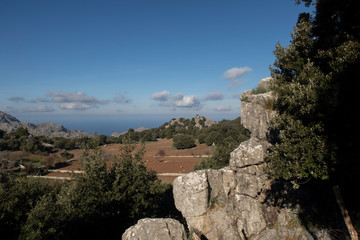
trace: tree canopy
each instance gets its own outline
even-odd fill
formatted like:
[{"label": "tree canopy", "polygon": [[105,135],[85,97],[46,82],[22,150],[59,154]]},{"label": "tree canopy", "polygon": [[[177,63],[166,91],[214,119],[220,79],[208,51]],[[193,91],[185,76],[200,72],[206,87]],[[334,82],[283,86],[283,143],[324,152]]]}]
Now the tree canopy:
[{"label": "tree canopy", "polygon": [[[268,169],[273,179],[284,179],[291,182],[295,189],[299,188],[302,184],[312,182],[310,189],[318,189],[317,193],[310,197],[313,203],[317,201],[323,206],[327,206],[327,215],[331,213],[336,216],[336,212],[329,210],[329,192],[332,188],[344,220],[352,239],[358,239],[349,215],[354,215],[359,211],[360,198],[353,192],[360,188],[360,182],[358,176],[360,169],[360,153],[357,149],[360,143],[360,116],[357,112],[360,107],[358,89],[360,78],[360,11],[355,0],[320,0],[316,1],[308,0],[296,0],[299,5],[302,1],[307,6],[314,4],[316,8],[314,17],[308,13],[303,13],[299,15],[298,21],[291,36],[292,40],[288,47],[283,47],[277,44],[274,52],[276,57],[275,64],[270,68],[273,79],[272,88],[274,95],[274,109],[278,114],[271,124],[271,138],[272,144],[267,155]],[[322,199],[318,196],[319,190],[327,195],[327,199]],[[344,204],[341,195],[344,196],[345,201],[350,210],[350,214]]]},{"label": "tree canopy", "polygon": [[84,174],[74,176],[74,179],[63,184],[45,182],[39,179],[27,178],[26,176],[6,175],[0,178],[0,227],[2,235],[5,239],[99,239],[114,239],[119,237],[125,229],[134,224],[139,219],[145,217],[173,217],[177,215],[172,198],[170,185],[162,184],[157,178],[155,173],[147,170],[142,160],[144,149],[135,149],[135,145],[126,144],[122,147],[120,157],[113,156],[109,167],[100,151],[96,150],[93,154],[85,152],[81,159],[81,163]]},{"label": "tree canopy", "polygon": [[283,47],[278,44],[275,51],[276,60],[271,70],[272,76],[275,80],[272,87],[276,97],[274,108],[279,114],[272,124],[273,132],[278,133],[268,156],[270,171],[275,178],[283,178],[297,183],[310,178],[327,179],[338,181],[355,177],[359,168],[359,154],[355,146],[359,144],[359,117],[355,109],[360,109],[358,96],[356,87],[360,77],[359,69],[360,65],[360,12],[356,5],[356,1],[349,0],[345,1],[321,0],[317,1],[303,1],[306,5],[315,4],[316,8],[315,17],[308,13],[300,14],[292,36],[291,44],[287,47]]}]

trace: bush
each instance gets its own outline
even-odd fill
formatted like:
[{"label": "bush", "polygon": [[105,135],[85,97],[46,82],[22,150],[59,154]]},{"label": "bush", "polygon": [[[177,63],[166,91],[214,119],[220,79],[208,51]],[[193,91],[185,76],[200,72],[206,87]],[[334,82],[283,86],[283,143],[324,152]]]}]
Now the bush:
[{"label": "bush", "polygon": [[162,149],[160,149],[157,154],[158,155],[162,157],[166,155],[165,151]]},{"label": "bush", "polygon": [[186,149],[191,148],[196,146],[194,138],[192,136],[183,134],[178,134],[174,136],[173,141],[174,142],[173,145],[176,149]]},{"label": "bush", "polygon": [[24,239],[117,239],[126,228],[136,223],[138,219],[146,217],[166,217],[171,209],[163,209],[163,204],[171,202],[171,189],[169,185],[162,184],[157,178],[155,173],[147,170],[142,160],[144,149],[135,151],[135,145],[126,144],[122,147],[120,156],[112,159],[111,165],[108,169],[100,151],[96,150],[94,154],[84,152],[80,162],[85,173],[61,187],[60,193],[44,195],[27,215],[27,220],[22,224],[21,235]]},{"label": "bush", "polygon": [[64,158],[68,160],[74,157],[74,154],[70,153],[66,151],[65,151],[60,154],[62,158]]},{"label": "bush", "polygon": [[208,128],[202,129],[198,135],[199,142],[207,144],[209,146],[214,144],[213,152],[213,156],[208,158],[204,158],[199,165],[195,166],[195,170],[212,168],[213,169],[218,169],[228,165],[230,157],[230,153],[242,142],[248,139],[250,135],[249,131],[242,126],[240,117],[234,120],[224,120]]}]

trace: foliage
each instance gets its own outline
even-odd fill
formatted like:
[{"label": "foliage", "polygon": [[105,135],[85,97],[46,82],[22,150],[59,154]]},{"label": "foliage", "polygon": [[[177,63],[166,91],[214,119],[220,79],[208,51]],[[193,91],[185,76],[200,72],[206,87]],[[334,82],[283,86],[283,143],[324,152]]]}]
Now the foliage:
[{"label": "foliage", "polygon": [[[293,181],[295,183],[313,178],[326,179],[336,182],[353,182],[359,170],[359,163],[354,159],[359,159],[359,152],[353,147],[359,144],[359,116],[355,116],[354,109],[359,109],[359,104],[356,83],[359,78],[360,54],[359,14],[356,14],[356,9],[355,1],[334,1],[322,0],[316,2],[316,14],[314,18],[307,14],[301,14],[292,37],[291,45],[286,48],[277,45],[275,50],[276,60],[271,70],[274,81],[273,90],[276,96],[274,106],[279,114],[272,125],[273,132],[278,133],[273,146],[268,154],[269,170],[274,178],[282,178]],[[308,4],[314,1],[303,1]]]},{"label": "foliage", "polygon": [[27,129],[21,127],[21,128],[17,129],[17,131],[5,134],[4,131],[0,136],[0,151],[9,150],[22,150],[27,151],[33,153],[40,150],[46,150],[44,146],[42,145],[40,141],[40,137],[30,137],[29,133]]},{"label": "foliage", "polygon": [[0,183],[0,227],[3,240],[4,239],[17,239],[21,229],[27,220],[27,215],[37,204],[41,199],[42,196],[51,192],[55,192],[59,189],[55,185],[51,186],[37,179],[22,177],[16,177],[7,175],[3,176]]},{"label": "foliage", "polygon": [[74,157],[74,154],[72,154],[66,151],[65,151],[60,154],[61,156],[62,157],[68,160]]},{"label": "foliage", "polygon": [[270,91],[270,89],[263,87],[258,86],[258,87],[252,90],[252,94],[262,94]]},{"label": "foliage", "polygon": [[100,238],[114,238],[120,236],[125,229],[136,222],[139,218],[159,216],[161,209],[160,204],[164,203],[164,198],[168,201],[170,186],[162,184],[157,178],[154,172],[148,171],[142,161],[144,147],[136,150],[134,145],[125,144],[121,150],[120,158],[112,157],[111,166],[107,166],[99,151],[92,154],[85,152],[81,160],[82,168],[85,172],[83,176],[76,177],[74,180],[63,186],[59,193],[43,195],[28,215],[28,219],[23,226],[21,238],[32,239],[62,239],[89,238],[93,239]]},{"label": "foliage", "polygon": [[174,136],[173,141],[173,146],[177,149],[187,149],[192,148],[196,146],[194,138],[192,136],[183,134],[178,134]]},{"label": "foliage", "polygon": [[200,130],[198,137],[199,143],[205,143],[210,146],[214,144],[213,153],[212,157],[204,158],[200,164],[194,168],[195,170],[212,168],[213,169],[219,169],[229,164],[230,154],[240,143],[248,139],[250,135],[249,131],[242,126],[240,116],[234,120],[224,120],[219,122],[211,127]]},{"label": "foliage", "polygon": [[159,156],[164,157],[166,154],[164,150],[162,149],[160,149],[157,154]]}]

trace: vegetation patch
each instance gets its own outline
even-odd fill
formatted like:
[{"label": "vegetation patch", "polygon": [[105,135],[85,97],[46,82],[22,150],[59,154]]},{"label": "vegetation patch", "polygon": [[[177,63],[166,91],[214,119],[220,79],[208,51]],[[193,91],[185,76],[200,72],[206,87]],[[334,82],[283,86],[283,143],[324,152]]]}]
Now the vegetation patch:
[{"label": "vegetation patch", "polygon": [[176,149],[187,149],[192,148],[196,146],[194,138],[190,135],[182,134],[178,134],[174,136],[173,141],[174,142],[173,144]]},{"label": "vegetation patch", "polygon": [[252,90],[252,94],[261,94],[269,92],[270,90],[269,88],[261,86],[258,87]]}]

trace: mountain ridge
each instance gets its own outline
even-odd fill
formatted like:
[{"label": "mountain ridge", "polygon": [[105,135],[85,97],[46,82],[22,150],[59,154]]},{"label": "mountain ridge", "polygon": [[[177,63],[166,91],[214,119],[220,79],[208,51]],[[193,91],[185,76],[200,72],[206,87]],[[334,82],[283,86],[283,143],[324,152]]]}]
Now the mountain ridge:
[{"label": "mountain ridge", "polygon": [[4,112],[0,111],[0,129],[7,133],[15,131],[19,128],[22,127],[27,129],[31,135],[36,136],[44,136],[52,138],[53,137],[77,138],[86,137],[93,137],[92,134],[77,130],[68,129],[62,125],[58,125],[50,122],[43,123],[41,124],[37,123],[23,122],[19,120],[13,116]]}]

